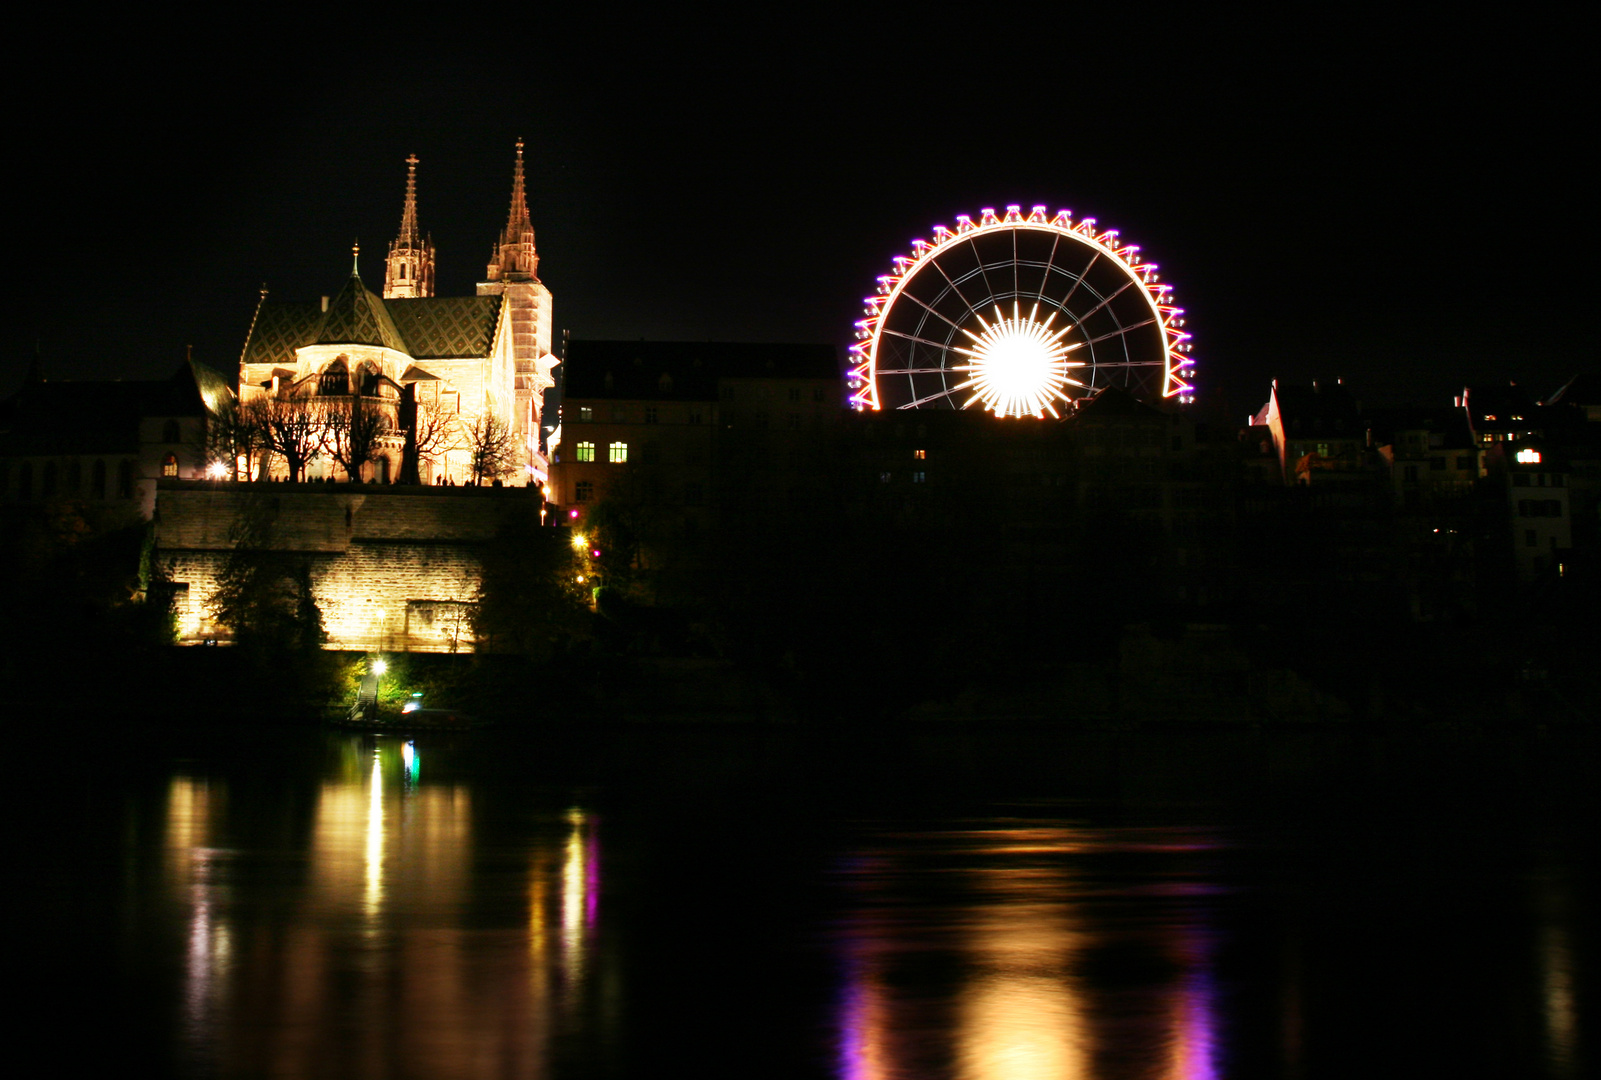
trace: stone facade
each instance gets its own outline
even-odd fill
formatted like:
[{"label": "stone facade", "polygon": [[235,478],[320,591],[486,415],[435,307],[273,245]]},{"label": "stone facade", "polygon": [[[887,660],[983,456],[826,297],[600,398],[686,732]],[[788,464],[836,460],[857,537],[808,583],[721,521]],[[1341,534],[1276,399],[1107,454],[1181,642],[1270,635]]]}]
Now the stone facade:
[{"label": "stone facade", "polygon": [[309,566],[314,597],[322,613],[331,648],[395,651],[472,651],[474,644],[469,618],[481,579],[481,550],[496,534],[504,514],[538,497],[527,489],[390,486],[357,487],[305,484],[163,481],[157,494],[156,547],[159,560],[178,587],[179,635],[188,644],[227,636],[212,620],[208,607],[232,548],[231,529],[253,500],[265,500],[273,516],[273,549],[291,553]]},{"label": "stone facade", "polygon": [[[516,484],[543,483],[549,474],[539,443],[542,391],[555,384],[551,372],[559,361],[550,353],[552,296],[536,275],[538,259],[524,188],[522,144],[518,142],[510,215],[484,281],[473,296],[435,297],[433,244],[419,231],[416,207],[415,157],[411,158],[401,229],[387,256],[383,296],[368,292],[356,267],[338,294],[315,302],[269,301],[264,290],[239,363],[239,401],[287,400],[312,410],[345,404],[357,396],[387,416],[395,436],[380,448],[380,458],[365,479],[385,480],[407,475],[405,428],[415,431],[416,479],[425,484],[465,483],[472,479],[469,432],[490,416],[516,441],[515,471],[506,481]],[[335,464],[318,454],[308,464],[307,479],[346,479]],[[426,415],[425,427],[441,426],[448,435],[423,448],[418,417]],[[289,478],[281,457],[267,467],[271,478]]]}]

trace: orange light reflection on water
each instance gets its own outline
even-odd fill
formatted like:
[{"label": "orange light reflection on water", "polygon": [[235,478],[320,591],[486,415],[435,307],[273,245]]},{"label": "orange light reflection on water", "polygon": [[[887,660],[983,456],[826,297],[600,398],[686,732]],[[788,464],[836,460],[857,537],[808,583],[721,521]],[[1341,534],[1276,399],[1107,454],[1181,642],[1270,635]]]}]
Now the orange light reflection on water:
[{"label": "orange light reflection on water", "polygon": [[[1141,1073],[1167,1080],[1217,1080],[1219,1044],[1211,959],[1202,932],[1177,920],[1150,882],[1112,883],[1087,875],[1085,857],[1110,852],[1147,854],[1159,861],[1191,850],[1183,838],[1138,836],[1072,826],[1028,826],[940,834],[862,854],[843,873],[859,904],[842,937],[844,978],[837,1005],[839,1080],[899,1080],[948,1070],[961,1080],[1079,1080],[1106,1074],[1107,1059],[1144,1057]],[[1116,942],[1126,948],[1131,934],[1152,952],[1178,964],[1178,971],[1132,993],[1150,1009],[1110,1024],[1122,1006],[1101,995],[1131,996],[1128,987],[1098,988],[1086,972],[1096,951]],[[900,990],[918,981],[899,977],[896,968],[906,963],[953,972],[942,989]],[[943,903],[927,903],[930,884],[942,891]],[[1105,922],[1109,906],[1118,913],[1116,926]]]},{"label": "orange light reflection on water", "polygon": [[[419,749],[388,741],[352,742],[316,791],[308,833],[298,849],[274,855],[285,881],[276,900],[234,926],[227,918],[230,867],[211,846],[227,829],[225,800],[202,781],[176,777],[169,786],[163,842],[168,894],[186,920],[187,946],[181,1024],[194,1054],[210,1072],[292,1076],[384,1077],[401,1074],[536,1078],[551,1076],[554,1033],[571,1027],[593,981],[589,941],[595,930],[599,881],[597,825],[589,813],[576,808],[528,841],[525,855],[492,859],[489,872],[476,863],[472,793],[466,785],[419,781]],[[515,899],[510,917],[474,915],[475,900],[484,886]]]}]

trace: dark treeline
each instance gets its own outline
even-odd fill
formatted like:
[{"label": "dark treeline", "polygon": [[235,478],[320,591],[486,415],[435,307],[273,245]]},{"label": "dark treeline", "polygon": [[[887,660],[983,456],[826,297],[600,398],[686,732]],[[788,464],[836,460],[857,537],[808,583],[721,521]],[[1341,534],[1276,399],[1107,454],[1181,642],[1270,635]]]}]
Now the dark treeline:
[{"label": "dark treeline", "polygon": [[1515,580],[1503,478],[1489,477],[1443,512],[1452,543],[1415,541],[1422,519],[1399,508],[1381,474],[1313,487],[1265,483],[1236,431],[1210,431],[1154,410],[1131,408],[1086,422],[1006,424],[968,413],[927,413],[908,418],[863,416],[802,439],[758,430],[720,432],[716,474],[704,508],[685,509],[668,464],[641,453],[583,516],[590,575],[598,582],[599,646],[615,654],[716,656],[758,676],[810,716],[1031,713],[1069,717],[1472,718],[1581,716],[1601,695],[1588,663],[1597,583],[1580,560],[1533,584]]},{"label": "dark treeline", "polygon": [[[710,485],[690,501],[669,458],[643,449],[568,528],[543,526],[537,499],[508,501],[500,535],[483,549],[473,654],[408,658],[409,678],[459,707],[499,716],[762,715],[824,720],[909,716],[1067,720],[1481,720],[1585,718],[1601,696],[1593,666],[1597,580],[1582,557],[1532,583],[1514,574],[1504,481],[1491,476],[1434,518],[1406,512],[1376,475],[1305,488],[1265,482],[1238,436],[1138,406],[1058,423],[1004,423],[967,413],[848,417],[841,425],[807,431],[721,430]],[[0,662],[9,687],[26,702],[90,702],[111,712],[315,716],[347,692],[353,658],[326,652],[306,566],[273,545],[271,513],[242,514],[216,608],[237,644],[217,649],[174,649],[171,591],[151,553],[149,523],[61,501],[10,507],[0,528]]]}]

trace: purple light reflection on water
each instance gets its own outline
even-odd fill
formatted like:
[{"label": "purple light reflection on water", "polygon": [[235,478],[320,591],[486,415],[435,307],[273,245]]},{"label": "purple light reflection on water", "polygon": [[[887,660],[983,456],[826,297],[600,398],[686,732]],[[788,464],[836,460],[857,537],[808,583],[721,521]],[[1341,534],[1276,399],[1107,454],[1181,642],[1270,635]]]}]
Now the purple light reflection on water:
[{"label": "purple light reflection on water", "polygon": [[1175,1040],[1170,1080],[1217,1080],[1220,1075],[1217,1066],[1219,1051],[1216,1022],[1214,977],[1210,967],[1202,965],[1192,969],[1176,992]]},{"label": "purple light reflection on water", "polygon": [[886,833],[834,865],[837,879],[851,899],[836,941],[839,979],[834,1000],[834,1075],[840,1080],[888,1080],[892,1077],[959,1076],[966,1080],[1155,1077],[1165,1080],[1218,1080],[1225,1059],[1210,916],[1215,901],[1227,892],[1195,858],[1222,846],[1184,831],[1005,822],[975,829]]},{"label": "purple light reflection on water", "polygon": [[586,930],[593,930],[597,919],[600,871],[600,848],[598,836],[598,823],[592,820],[585,841],[585,860],[584,867],[585,899],[584,918]]}]

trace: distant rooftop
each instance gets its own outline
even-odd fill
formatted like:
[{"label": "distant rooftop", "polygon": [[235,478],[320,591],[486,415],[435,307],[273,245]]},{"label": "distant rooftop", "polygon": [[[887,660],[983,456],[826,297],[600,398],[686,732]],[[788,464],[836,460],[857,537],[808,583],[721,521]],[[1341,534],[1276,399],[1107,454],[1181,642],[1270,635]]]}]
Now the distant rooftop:
[{"label": "distant rooftop", "polygon": [[564,395],[569,398],[592,398],[709,400],[715,397],[719,379],[759,378],[776,379],[838,379],[842,377],[837,349],[831,345],[705,342],[574,340],[567,343],[563,365]]}]

